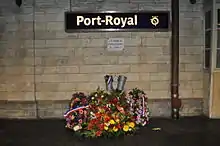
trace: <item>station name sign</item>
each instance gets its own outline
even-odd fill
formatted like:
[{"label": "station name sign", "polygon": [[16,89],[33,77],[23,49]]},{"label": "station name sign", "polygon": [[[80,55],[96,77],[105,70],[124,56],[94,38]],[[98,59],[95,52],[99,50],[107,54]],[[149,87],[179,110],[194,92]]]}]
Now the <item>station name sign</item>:
[{"label": "station name sign", "polygon": [[152,30],[156,31],[157,30],[163,30],[168,31],[169,29],[169,23],[170,21],[169,12],[158,12],[152,11],[154,12],[143,12],[127,13],[109,12],[95,13],[69,12],[65,12],[65,31],[68,33],[82,31],[86,32],[91,31],[137,31]]}]

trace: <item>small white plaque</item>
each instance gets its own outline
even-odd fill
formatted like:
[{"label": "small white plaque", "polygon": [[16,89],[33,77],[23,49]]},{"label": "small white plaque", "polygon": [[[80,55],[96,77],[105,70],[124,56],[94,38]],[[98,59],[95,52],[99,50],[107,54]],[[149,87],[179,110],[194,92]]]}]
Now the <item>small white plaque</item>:
[{"label": "small white plaque", "polygon": [[111,38],[109,39],[108,39],[107,43],[107,47],[108,51],[122,51],[124,48],[124,39],[122,38]]}]

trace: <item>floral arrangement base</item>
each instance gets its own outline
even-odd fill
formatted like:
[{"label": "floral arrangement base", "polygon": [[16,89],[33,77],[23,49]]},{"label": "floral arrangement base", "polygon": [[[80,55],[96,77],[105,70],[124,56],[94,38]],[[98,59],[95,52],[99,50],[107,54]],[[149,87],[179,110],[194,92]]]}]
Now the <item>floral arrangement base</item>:
[{"label": "floral arrangement base", "polygon": [[87,96],[83,93],[77,93],[73,94],[69,105],[69,109],[64,115],[66,122],[66,128],[73,130],[75,134],[81,137],[86,137],[90,138],[99,137],[104,137],[108,138],[117,136],[127,135],[131,135],[135,133],[139,128],[148,124],[149,122],[149,109],[147,103],[147,95],[141,90],[136,88],[126,93],[123,91],[121,92],[117,91],[107,92],[103,90],[98,89],[94,92]]}]

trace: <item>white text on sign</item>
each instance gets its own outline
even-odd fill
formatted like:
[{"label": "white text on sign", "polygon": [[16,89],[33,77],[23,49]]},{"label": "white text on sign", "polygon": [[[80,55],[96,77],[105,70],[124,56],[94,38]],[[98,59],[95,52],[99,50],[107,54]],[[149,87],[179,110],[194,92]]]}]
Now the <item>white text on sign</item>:
[{"label": "white text on sign", "polygon": [[92,24],[92,26],[97,25],[101,26],[103,24],[107,26],[120,26],[122,28],[126,26],[126,25],[130,26],[134,26],[137,25],[138,20],[137,15],[135,15],[132,17],[114,17],[110,15],[106,15],[104,19],[103,19],[99,16],[92,18],[86,18],[83,16],[77,16],[77,26],[80,26],[82,23],[87,26],[91,26]]}]

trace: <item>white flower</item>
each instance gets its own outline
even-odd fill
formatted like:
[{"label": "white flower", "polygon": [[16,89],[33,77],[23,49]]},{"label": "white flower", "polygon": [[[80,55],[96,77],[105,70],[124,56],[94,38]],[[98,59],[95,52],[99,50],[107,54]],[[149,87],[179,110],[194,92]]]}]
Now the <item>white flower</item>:
[{"label": "white flower", "polygon": [[103,98],[105,96],[103,95],[100,97]]},{"label": "white flower", "polygon": [[97,95],[99,94],[95,94],[95,97],[99,96]]},{"label": "white flower", "polygon": [[74,126],[73,129],[74,131],[78,131],[80,128],[80,126],[78,125]]},{"label": "white flower", "polygon": [[94,100],[94,97],[90,98],[93,100]]}]

